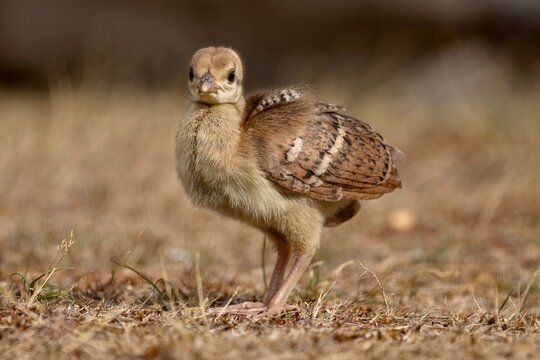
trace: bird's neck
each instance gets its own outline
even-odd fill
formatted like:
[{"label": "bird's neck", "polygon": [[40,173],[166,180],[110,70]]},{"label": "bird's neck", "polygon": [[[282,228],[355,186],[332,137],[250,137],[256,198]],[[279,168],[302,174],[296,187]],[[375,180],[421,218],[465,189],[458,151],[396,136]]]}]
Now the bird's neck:
[{"label": "bird's neck", "polygon": [[233,103],[211,104],[206,104],[211,112],[222,112],[220,113],[226,112],[227,114],[231,114],[236,113],[237,117],[242,117],[246,104],[245,98],[242,95],[237,101]]},{"label": "bird's neck", "polygon": [[228,132],[228,130],[232,131],[238,129],[243,119],[246,105],[246,100],[242,97],[236,102],[232,103],[210,104],[197,102],[193,102],[188,112],[194,115],[198,118],[199,126],[205,127],[209,127],[223,131]]},{"label": "bird's neck", "polygon": [[244,116],[245,100],[242,98],[235,103],[228,103],[211,105],[195,102],[191,104],[183,124],[179,129],[179,141],[192,144],[189,151],[193,153],[192,160],[196,160],[199,165],[211,168],[215,171],[224,171],[231,170],[239,160],[240,143],[242,135],[241,126]]},{"label": "bird's neck", "polygon": [[246,106],[246,100],[242,95],[236,102],[212,104],[201,102],[192,102],[190,109],[189,108],[188,113],[200,112],[200,111],[204,112],[207,116],[211,117],[216,116],[224,116],[231,121],[231,117],[238,117],[239,120],[243,116]]}]

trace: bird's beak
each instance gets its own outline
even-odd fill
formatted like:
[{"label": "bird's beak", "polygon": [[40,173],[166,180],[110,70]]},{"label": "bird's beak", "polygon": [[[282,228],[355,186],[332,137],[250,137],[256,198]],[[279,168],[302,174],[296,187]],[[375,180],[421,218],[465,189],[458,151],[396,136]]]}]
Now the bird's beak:
[{"label": "bird's beak", "polygon": [[206,72],[201,78],[197,86],[199,93],[217,93],[219,86],[215,83],[215,79],[213,75],[209,72]]}]

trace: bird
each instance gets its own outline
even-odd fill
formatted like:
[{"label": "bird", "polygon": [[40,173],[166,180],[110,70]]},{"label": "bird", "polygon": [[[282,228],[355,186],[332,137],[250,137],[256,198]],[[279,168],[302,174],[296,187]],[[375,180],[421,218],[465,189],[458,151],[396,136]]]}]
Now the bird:
[{"label": "bird", "polygon": [[241,221],[261,230],[274,244],[277,258],[266,292],[261,302],[245,302],[217,309],[221,312],[244,314],[275,314],[288,309],[287,299],[309,265],[320,244],[323,227],[333,227],[353,218],[360,209],[360,200],[376,199],[402,186],[396,164],[402,152],[390,144],[367,123],[346,114],[344,108],[318,99],[308,88],[291,86],[287,88],[260,91],[246,97],[243,90],[244,70],[242,60],[235,50],[220,45],[198,49],[192,56],[188,70],[188,92],[190,103],[185,115],[179,122],[175,140],[176,170],[179,181],[194,206],[212,210]]}]

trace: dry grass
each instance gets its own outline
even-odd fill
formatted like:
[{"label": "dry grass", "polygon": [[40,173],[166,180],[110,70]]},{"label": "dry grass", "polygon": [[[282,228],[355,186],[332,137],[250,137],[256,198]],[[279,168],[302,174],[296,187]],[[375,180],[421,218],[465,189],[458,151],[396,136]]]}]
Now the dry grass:
[{"label": "dry grass", "polygon": [[[351,113],[370,121],[408,155],[402,169],[404,189],[374,202],[366,202],[358,217],[341,227],[326,231],[315,263],[290,299],[300,309],[270,319],[212,315],[205,311],[208,306],[261,298],[264,288],[261,273],[262,235],[246,226],[191,207],[175,179],[173,160],[173,141],[176,124],[185,109],[182,92],[144,93],[87,86],[75,89],[65,82],[52,85],[50,94],[0,92],[0,358],[203,358],[384,358],[533,358],[540,352],[540,290],[538,269],[540,265],[540,162],[535,158],[540,148],[540,84],[514,88],[509,79],[490,75],[472,87],[459,87],[441,99],[429,89],[405,87],[407,78],[370,93],[347,98],[338,88],[326,87],[319,92],[325,97],[345,104]],[[270,271],[274,254],[266,250],[266,272]]]}]

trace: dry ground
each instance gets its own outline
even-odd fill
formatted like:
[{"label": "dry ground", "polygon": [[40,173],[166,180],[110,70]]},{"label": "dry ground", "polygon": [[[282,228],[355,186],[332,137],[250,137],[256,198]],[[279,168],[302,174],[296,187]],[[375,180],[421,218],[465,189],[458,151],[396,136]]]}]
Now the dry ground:
[{"label": "dry ground", "polygon": [[[401,170],[404,188],[375,202],[365,202],[359,216],[341,227],[326,230],[316,262],[289,299],[300,309],[268,319],[206,314],[205,306],[262,298],[262,234],[243,225],[191,207],[176,180],[173,163],[174,131],[186,105],[181,91],[154,93],[87,85],[76,89],[67,82],[53,83],[49,93],[0,92],[0,357],[5,359],[90,358],[280,358],[376,358],[380,359],[537,358],[540,348],[540,188],[537,183],[540,176],[540,83],[517,86],[504,73],[492,68],[472,85],[445,78],[445,89],[402,86],[406,79],[371,91],[347,92],[335,85],[318,89],[321,97],[346,105],[350,113],[369,121],[408,156]],[[266,271],[269,275],[274,255],[266,249]],[[112,263],[113,258],[137,271]],[[157,282],[155,290],[144,278]]]}]

